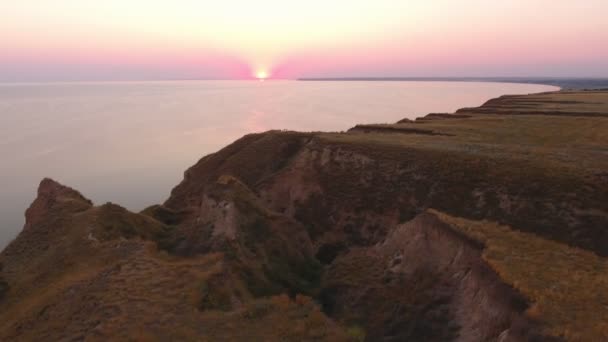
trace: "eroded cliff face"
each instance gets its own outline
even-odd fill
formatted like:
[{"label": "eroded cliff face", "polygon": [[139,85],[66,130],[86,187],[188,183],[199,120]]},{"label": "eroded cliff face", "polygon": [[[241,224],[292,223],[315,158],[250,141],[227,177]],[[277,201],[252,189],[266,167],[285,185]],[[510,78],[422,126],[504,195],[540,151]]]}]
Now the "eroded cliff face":
[{"label": "eroded cliff face", "polygon": [[[517,199],[517,207],[503,204],[512,200],[499,177],[491,186],[483,182],[485,168],[478,163],[469,184],[454,184],[450,176],[468,172],[470,160],[449,162],[452,167],[442,174],[443,164],[410,150],[371,151],[305,134],[274,132],[249,136],[214,155],[210,155],[186,172],[185,178],[164,205],[152,207],[137,215],[111,203],[96,207],[76,191],[47,179],[41,183],[38,197],[27,211],[27,222],[23,232],[1,255],[4,298],[0,305],[0,315],[12,315],[0,327],[0,336],[11,339],[53,336],[60,338],[131,338],[145,331],[155,337],[170,336],[174,328],[189,339],[194,336],[221,336],[226,328],[217,327],[216,335],[208,335],[196,326],[208,321],[220,324],[211,317],[229,315],[238,321],[259,305],[264,306],[259,322],[277,319],[281,305],[263,301],[281,294],[312,297],[319,304],[307,307],[308,313],[288,321],[295,326],[315,315],[324,332],[313,339],[358,339],[364,334],[367,340],[484,341],[521,341],[544,337],[536,320],[525,315],[531,301],[502,279],[481,256],[485,246],[464,235],[425,209],[448,207],[448,212],[515,223],[529,202]],[[569,207],[539,206],[526,216],[528,229],[583,214]],[[249,161],[267,158],[263,167],[248,167]],[[251,335],[280,337],[248,327]],[[518,189],[520,196],[528,190],[523,182]],[[300,336],[298,332],[289,331],[280,336]],[[492,196],[502,198],[499,202],[486,200]],[[141,326],[132,317],[149,322]]]},{"label": "eroded cliff face", "polygon": [[[198,208],[208,202],[206,195],[214,186],[211,178],[197,177],[199,173],[209,175],[210,164],[242,182],[261,206],[292,220],[304,230],[317,260],[326,266],[324,275],[315,295],[327,314],[347,325],[363,326],[370,340],[499,340],[503,341],[535,339],[536,321],[525,316],[528,300],[500,278],[481,257],[483,246],[455,231],[427,212],[426,208],[438,208],[451,214],[476,219],[492,219],[548,237],[605,252],[605,247],[584,236],[604,237],[595,233],[604,222],[566,198],[576,195],[576,190],[551,188],[563,179],[545,179],[542,170],[529,166],[525,175],[498,169],[504,166],[519,168],[526,165],[512,165],[518,161],[501,161],[465,156],[378,146],[372,151],[358,145],[338,143],[321,137],[279,132],[247,137],[247,150],[209,156],[189,170],[183,183],[176,187],[166,206],[175,210],[194,204],[178,226],[190,227],[192,218],[210,210]],[[280,159],[272,162],[280,167],[253,174],[238,163],[254,155],[262,155],[270,148],[278,148]],[[602,201],[588,202],[599,208]],[[564,223],[568,221],[568,229],[560,230]]]},{"label": "eroded cliff face", "polygon": [[[575,246],[592,250],[601,255],[608,255],[608,235],[604,228],[608,222],[608,217],[605,213],[606,196],[601,189],[608,189],[608,182],[569,173],[560,174],[544,165],[513,159],[503,159],[453,151],[441,151],[380,144],[372,146],[337,140],[324,136],[285,132],[273,132],[264,134],[247,136],[229,148],[204,159],[187,171],[185,180],[175,188],[165,205],[175,210],[199,206],[207,186],[223,174],[231,175],[240,180],[255,193],[268,208],[292,218],[304,225],[318,249],[325,244],[366,245],[373,244],[383,238],[391,227],[411,219],[428,208],[435,208],[454,215],[474,219],[489,219]],[[263,160],[270,155],[275,156],[266,162],[267,167],[251,169],[248,165],[249,160],[258,156]],[[240,144],[247,148],[235,150]]]},{"label": "eroded cliff face", "polygon": [[[311,292],[318,282],[320,266],[312,257],[310,242],[298,224],[276,213],[263,211],[238,180],[224,177],[205,197],[195,220],[181,227],[169,226],[147,215],[134,213],[112,203],[95,206],[76,191],[50,180],[41,182],[38,197],[27,212],[27,227],[0,255],[0,341],[31,340],[163,340],[174,339],[192,341],[204,339],[217,340],[349,340],[343,329],[322,313],[319,306],[303,294]],[[157,207],[149,210],[166,218],[180,215]]]},{"label": "eroded cliff face", "polygon": [[356,248],[339,256],[329,268],[324,279],[321,297],[332,317],[338,317],[342,320],[358,322],[366,327],[370,340],[400,341],[409,340],[440,341],[519,341],[532,339],[535,328],[533,322],[524,315],[527,305],[526,299],[501,279],[481,257],[483,246],[461,234],[431,213],[423,213],[407,223],[399,225],[382,241],[370,248]]}]

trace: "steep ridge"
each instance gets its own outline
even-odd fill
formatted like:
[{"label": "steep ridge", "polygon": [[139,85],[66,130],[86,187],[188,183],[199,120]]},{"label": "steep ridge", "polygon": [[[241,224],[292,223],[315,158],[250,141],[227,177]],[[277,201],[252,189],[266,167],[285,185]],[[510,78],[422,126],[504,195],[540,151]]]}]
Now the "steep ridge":
[{"label": "steep ridge", "polygon": [[[401,121],[394,125],[361,125],[346,133],[304,133],[276,131],[248,135],[190,167],[165,203],[135,214],[111,202],[97,207],[76,191],[48,179],[41,181],[37,198],[27,211],[25,229],[0,255],[0,340],[168,340],[203,340],[454,341],[601,340],[608,338],[605,270],[608,251],[608,149],[608,119],[597,115],[539,115],[538,110],[569,113],[604,110],[600,103],[608,103],[608,92],[560,92],[528,96],[528,101],[541,103],[528,113],[498,110],[490,115],[469,110],[448,120],[445,114],[431,114],[427,120]],[[516,107],[527,101],[525,96],[501,98],[484,107]]]},{"label": "steep ridge", "polygon": [[[476,219],[487,218],[584,248],[593,250],[602,255],[608,254],[608,236],[605,231],[608,218],[604,213],[606,193],[598,190],[608,189],[608,181],[588,178],[584,175],[555,168],[534,161],[498,158],[461,151],[443,151],[436,149],[378,144],[371,145],[364,134],[350,134],[343,140],[334,140],[334,136],[314,136],[294,154],[284,157],[278,156],[274,163],[286,163],[284,168],[255,175],[234,161],[265,153],[264,147],[251,142],[247,149],[226,157],[223,150],[212,158],[225,161],[217,166],[247,184],[274,211],[283,212],[304,224],[314,240],[341,240],[348,239],[366,244],[372,243],[384,236],[388,227],[410,219],[430,207],[456,215]],[[198,204],[201,200],[207,180],[204,176],[189,176],[175,190],[165,205],[174,209],[187,207],[192,203]],[[302,141],[300,134],[275,132],[260,135],[265,144],[268,134],[282,141],[290,141],[293,147]],[[209,175],[206,159],[188,171],[189,175]]]},{"label": "steep ridge", "polygon": [[[293,224],[267,214],[269,218],[250,214],[245,206],[242,211],[230,213],[228,207],[238,202],[209,201],[208,208],[220,205],[227,210],[226,216],[216,217],[217,212],[209,214],[215,224],[209,240],[192,240],[192,245],[206,250],[189,251],[190,256],[185,258],[168,254],[157,246],[171,246],[174,235],[181,238],[183,233],[146,215],[132,213],[112,203],[96,207],[74,190],[47,179],[41,183],[38,197],[27,212],[27,227],[0,255],[4,297],[0,302],[0,340],[116,340],[241,340],[249,338],[268,341],[325,339],[330,340],[347,340],[346,335],[320,311],[319,306],[301,294],[311,290],[308,282],[318,277],[318,265],[306,257],[307,243],[298,239],[298,231],[285,240],[283,225]],[[260,218],[261,222],[247,222],[256,227],[236,241],[237,231],[243,227],[225,218],[231,215]],[[223,180],[219,186],[232,186],[233,180]],[[293,293],[294,299],[272,294]],[[262,268],[261,260],[268,261],[269,269]],[[268,223],[278,221],[279,228]]]}]

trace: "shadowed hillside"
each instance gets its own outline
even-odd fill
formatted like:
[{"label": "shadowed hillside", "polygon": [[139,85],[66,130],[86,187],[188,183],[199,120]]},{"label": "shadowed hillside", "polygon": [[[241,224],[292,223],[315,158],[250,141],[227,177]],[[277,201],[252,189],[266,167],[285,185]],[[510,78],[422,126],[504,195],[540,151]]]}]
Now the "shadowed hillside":
[{"label": "shadowed hillside", "polygon": [[608,339],[607,312],[608,194],[608,91],[572,91],[519,96],[505,96],[454,114],[434,113],[415,121],[403,120],[395,124],[358,125],[345,133],[305,133],[274,131],[246,136],[214,154],[206,156],[185,172],[184,178],[164,203],[134,214],[111,202],[97,207],[78,192],[50,180],[42,180],[36,199],[26,213],[26,224],[21,234],[0,255],[0,340],[155,340],[354,341],[507,341],[552,340],[592,341]]}]

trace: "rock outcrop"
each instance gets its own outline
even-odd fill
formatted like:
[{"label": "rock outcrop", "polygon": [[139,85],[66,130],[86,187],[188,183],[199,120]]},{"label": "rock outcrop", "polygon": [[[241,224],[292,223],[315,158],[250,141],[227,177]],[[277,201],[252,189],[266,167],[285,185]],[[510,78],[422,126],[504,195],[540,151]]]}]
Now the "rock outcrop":
[{"label": "rock outcrop", "polygon": [[[322,313],[319,306],[303,294],[311,294],[319,281],[321,265],[313,259],[310,242],[297,222],[257,206],[255,198],[236,179],[223,177],[210,192],[201,205],[202,210],[192,226],[169,226],[145,214],[137,214],[111,203],[95,206],[76,191],[50,180],[41,182],[38,197],[28,211],[26,228],[0,255],[0,264],[5,265],[0,272],[0,340],[39,340],[49,338],[56,340],[163,340],[175,338],[182,340],[218,339],[239,340],[250,338],[257,340],[307,339],[310,335],[329,340],[348,340],[346,334]],[[159,206],[145,212],[160,213],[163,218],[171,216]],[[277,330],[273,324],[281,324],[283,328]],[[286,293],[294,297],[281,296]]]}]

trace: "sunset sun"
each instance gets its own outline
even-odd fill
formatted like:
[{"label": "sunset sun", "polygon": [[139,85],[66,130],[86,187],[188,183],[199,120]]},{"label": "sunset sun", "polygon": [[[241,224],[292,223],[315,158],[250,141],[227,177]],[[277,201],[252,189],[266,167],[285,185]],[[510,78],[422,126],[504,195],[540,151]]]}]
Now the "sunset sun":
[{"label": "sunset sun", "polygon": [[268,72],[267,72],[264,70],[260,70],[256,72],[256,78],[260,80],[264,80],[268,78],[269,76]]}]

